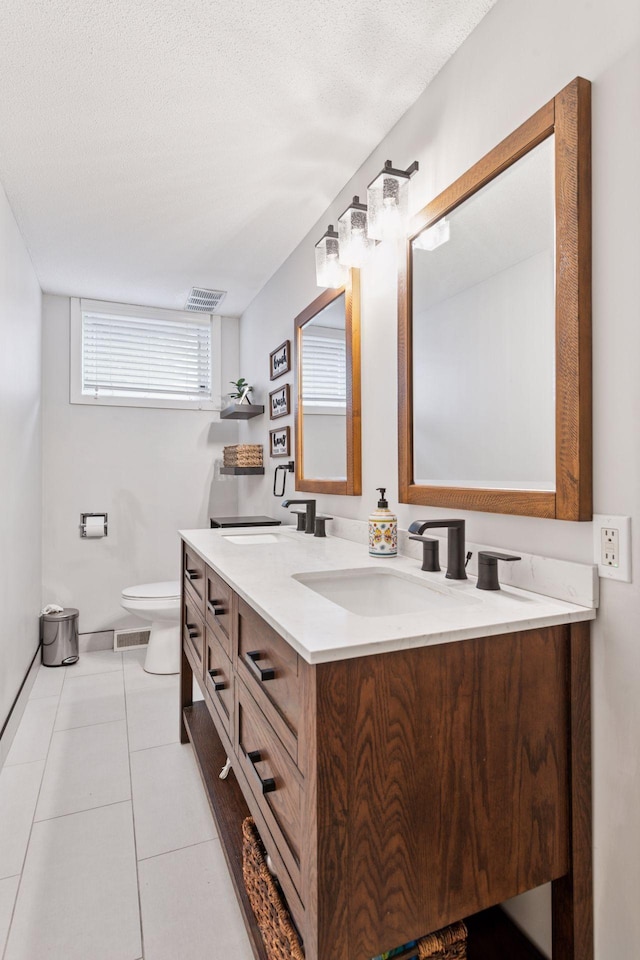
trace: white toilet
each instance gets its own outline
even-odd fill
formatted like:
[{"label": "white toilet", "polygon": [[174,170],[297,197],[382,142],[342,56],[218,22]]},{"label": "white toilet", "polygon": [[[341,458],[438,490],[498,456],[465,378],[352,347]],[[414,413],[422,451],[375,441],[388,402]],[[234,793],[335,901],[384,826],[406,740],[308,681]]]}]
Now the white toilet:
[{"label": "white toilet", "polygon": [[180,633],[179,629],[180,609],[180,581],[165,581],[127,587],[122,591],[121,606],[129,612],[144,619],[151,621],[150,635],[144,667],[146,672],[157,674],[174,674],[180,672]]}]

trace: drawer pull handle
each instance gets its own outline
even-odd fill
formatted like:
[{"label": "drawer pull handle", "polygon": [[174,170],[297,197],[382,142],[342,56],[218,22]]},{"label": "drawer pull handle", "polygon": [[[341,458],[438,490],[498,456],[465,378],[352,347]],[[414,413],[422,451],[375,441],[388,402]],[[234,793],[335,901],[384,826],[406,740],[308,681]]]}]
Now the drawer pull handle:
[{"label": "drawer pull handle", "polygon": [[195,639],[199,636],[199,632],[195,624],[191,624],[187,623],[186,626],[188,634],[191,639]]},{"label": "drawer pull handle", "polygon": [[217,680],[215,679],[219,672],[219,671],[215,669],[210,669],[209,673],[215,692],[219,692],[227,688],[227,683],[223,680]]},{"label": "drawer pull handle", "polygon": [[187,568],[185,570],[185,575],[189,581],[193,581],[199,579],[200,577],[199,571]]},{"label": "drawer pull handle", "polygon": [[245,661],[253,674],[262,682],[266,682],[275,678],[275,672],[274,668],[261,668],[256,662],[262,658],[262,654],[258,651],[252,651],[250,652],[246,652],[244,656]]},{"label": "drawer pull handle", "polygon": [[260,784],[262,793],[265,794],[276,790],[276,784],[274,778],[261,778],[259,773],[256,768],[256,764],[261,762],[261,751],[248,751],[247,756],[257,779]]},{"label": "drawer pull handle", "polygon": [[223,605],[218,605],[218,601],[208,601],[207,606],[210,611],[214,617],[219,617],[225,613],[225,609]]}]

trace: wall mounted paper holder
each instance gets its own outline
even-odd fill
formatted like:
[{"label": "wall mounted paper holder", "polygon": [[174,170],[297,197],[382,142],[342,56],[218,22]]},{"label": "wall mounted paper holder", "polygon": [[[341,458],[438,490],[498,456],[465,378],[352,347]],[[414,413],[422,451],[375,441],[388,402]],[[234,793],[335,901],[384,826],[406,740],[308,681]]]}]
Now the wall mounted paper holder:
[{"label": "wall mounted paper holder", "polygon": [[81,512],[81,521],[79,526],[81,538],[87,538],[87,522],[88,518],[95,517],[103,518],[104,524],[103,537],[108,536],[108,516],[107,512]]}]

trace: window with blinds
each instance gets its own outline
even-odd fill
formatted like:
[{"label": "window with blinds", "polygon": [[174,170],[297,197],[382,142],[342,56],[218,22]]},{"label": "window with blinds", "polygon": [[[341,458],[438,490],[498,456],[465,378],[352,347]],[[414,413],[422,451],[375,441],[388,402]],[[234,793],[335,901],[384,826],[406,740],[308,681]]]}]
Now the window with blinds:
[{"label": "window with blinds", "polygon": [[131,398],[199,403],[212,400],[212,326],[210,318],[191,318],[187,321],[163,319],[159,317],[115,314],[83,310],[81,335],[82,373],[82,394],[87,397],[102,398]]},{"label": "window with blinds", "polygon": [[318,335],[306,330],[302,338],[303,370],[302,397],[305,408],[333,408],[337,413],[346,410],[346,346],[344,336],[336,337]]}]

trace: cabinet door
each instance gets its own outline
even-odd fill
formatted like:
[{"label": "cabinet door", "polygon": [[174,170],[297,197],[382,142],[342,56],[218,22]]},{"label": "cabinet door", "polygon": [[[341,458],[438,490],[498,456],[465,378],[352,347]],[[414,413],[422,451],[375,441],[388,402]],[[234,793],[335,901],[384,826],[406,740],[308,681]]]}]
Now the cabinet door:
[{"label": "cabinet door", "polygon": [[236,679],[236,715],[238,736],[237,753],[238,761],[268,827],[277,843],[278,849],[297,888],[300,884],[300,860],[302,811],[304,789],[301,775],[277,736],[242,682]]},{"label": "cabinet door", "polygon": [[[568,832],[568,693],[567,627],[559,626],[391,652],[318,665],[316,669],[318,856],[331,858],[339,846],[344,852],[344,881],[351,903],[369,903],[369,909],[350,913],[349,936],[361,957],[377,956],[382,944],[407,942],[418,931],[432,931],[566,874],[569,867]],[[334,903],[335,880],[319,862],[318,881],[327,904]]]},{"label": "cabinet door", "polygon": [[206,697],[208,705],[214,709],[226,732],[230,737],[232,732],[233,705],[234,701],[234,682],[231,663],[215,634],[207,627],[205,631],[205,650],[204,683]]},{"label": "cabinet door", "polygon": [[193,596],[191,589],[185,585],[184,590],[182,613],[182,637],[185,648],[191,655],[194,665],[198,667],[196,673],[202,679],[204,651],[204,624],[200,614],[198,598]]},{"label": "cabinet door", "polygon": [[298,757],[298,735],[302,695],[299,657],[289,644],[281,637],[242,599],[238,597],[237,672],[295,761]]},{"label": "cabinet door", "polygon": [[183,582],[191,588],[196,603],[201,617],[204,617],[205,585],[205,565],[203,560],[189,547],[185,544],[183,558]]},{"label": "cabinet door", "polygon": [[224,580],[210,568],[206,566],[205,579],[205,616],[208,627],[213,631],[228,657],[232,657],[232,641],[235,630],[236,608],[236,595]]}]

